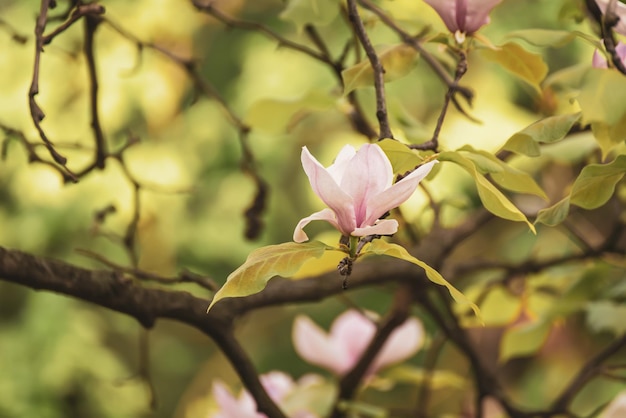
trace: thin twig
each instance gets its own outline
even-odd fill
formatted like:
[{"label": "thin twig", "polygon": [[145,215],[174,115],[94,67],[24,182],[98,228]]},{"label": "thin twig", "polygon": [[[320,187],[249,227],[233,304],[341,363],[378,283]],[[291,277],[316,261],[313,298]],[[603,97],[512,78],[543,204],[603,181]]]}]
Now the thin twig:
[{"label": "thin twig", "polygon": [[384,78],[385,71],[379,58],[367,34],[363,23],[358,13],[356,0],[348,0],[348,16],[361,45],[363,46],[373,71],[374,79],[374,84],[376,96],[376,114],[379,124],[379,140],[387,138],[393,138],[393,134],[390,127],[387,110],[385,93]]}]

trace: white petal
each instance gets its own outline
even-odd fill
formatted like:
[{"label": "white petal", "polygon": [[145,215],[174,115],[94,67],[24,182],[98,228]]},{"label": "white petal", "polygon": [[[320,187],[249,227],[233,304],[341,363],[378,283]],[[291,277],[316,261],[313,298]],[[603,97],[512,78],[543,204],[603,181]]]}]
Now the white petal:
[{"label": "white petal", "polygon": [[342,179],[350,162],[355,155],[356,151],[354,147],[350,145],[345,145],[340,151],[335,160],[333,164],[327,168],[327,169],[331,175],[335,180],[337,184],[341,184]]},{"label": "white petal", "polygon": [[312,221],[319,220],[327,221],[332,224],[335,228],[340,229],[334,212],[330,209],[327,208],[322,210],[300,220],[296,227],[294,231],[293,238],[294,242],[300,243],[308,240],[308,235],[302,230],[306,225]]},{"label": "white petal", "polygon": [[352,235],[357,236],[380,235],[392,235],[396,233],[398,229],[398,222],[393,219],[378,220],[375,225],[361,228],[357,228],[353,231]]}]

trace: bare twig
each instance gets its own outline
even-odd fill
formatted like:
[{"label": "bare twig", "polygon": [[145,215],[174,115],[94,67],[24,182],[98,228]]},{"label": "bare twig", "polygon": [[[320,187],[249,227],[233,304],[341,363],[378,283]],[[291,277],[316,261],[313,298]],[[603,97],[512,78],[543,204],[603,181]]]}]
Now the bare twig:
[{"label": "bare twig", "polygon": [[356,0],[348,0],[348,14],[350,21],[359,40],[365,51],[373,71],[374,77],[374,84],[376,95],[376,114],[379,125],[379,140],[387,138],[393,138],[388,118],[385,93],[384,80],[384,75],[385,71],[379,58],[367,34],[362,21],[358,13]]}]

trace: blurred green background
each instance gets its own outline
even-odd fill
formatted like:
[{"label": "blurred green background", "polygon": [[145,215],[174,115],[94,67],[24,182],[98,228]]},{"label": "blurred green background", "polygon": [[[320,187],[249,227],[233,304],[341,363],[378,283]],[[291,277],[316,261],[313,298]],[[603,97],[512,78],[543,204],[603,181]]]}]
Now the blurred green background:
[{"label": "blurred green background", "polygon": [[[137,231],[138,267],[167,277],[185,268],[210,276],[220,284],[254,247],[290,240],[297,220],[322,207],[310,191],[299,161],[300,148],[306,144],[326,166],[345,143],[360,144],[365,140],[353,131],[345,116],[346,101],[331,71],[308,57],[282,47],[256,32],[228,29],[211,17],[198,13],[187,0],[103,0],[107,18],[145,42],[153,43],[181,57],[193,57],[201,73],[252,128],[249,141],[262,176],[271,187],[262,236],[253,242],[244,239],[244,212],[254,198],[255,183],[240,170],[241,149],[236,132],[223,109],[213,100],[198,94],[185,72],[160,52],[138,46],[103,23],[96,32],[95,47],[100,86],[100,116],[110,150],[120,149],[132,135],[141,141],[124,153],[127,168],[141,185],[141,212]],[[75,300],[0,282],[0,418],[131,417],[206,417],[210,408],[210,384],[216,376],[237,387],[238,383],[229,365],[205,335],[173,322],[161,321],[147,333],[133,319]],[[85,248],[123,266],[131,263],[119,242],[133,216],[133,188],[118,162],[110,159],[105,170],[92,172],[77,184],[64,184],[58,173],[43,165],[30,164],[19,138],[6,134],[0,170],[0,246],[53,257],[93,269],[104,266],[76,251]],[[83,48],[83,24],[76,24],[46,47],[42,56],[39,103],[46,114],[42,126],[76,171],[88,163],[92,155],[87,73]],[[468,143],[478,149],[496,150],[509,136],[537,119],[545,109],[563,114],[572,106],[564,99],[537,101],[528,87],[475,53],[464,81],[478,92],[471,114],[484,122],[476,125],[452,111],[442,133],[443,148],[453,149]],[[34,48],[33,30],[40,3],[33,0],[0,0],[0,125],[21,131],[33,142],[39,141],[28,111],[27,93],[32,75]],[[261,372],[280,369],[296,377],[317,369],[302,362],[293,351],[289,334],[294,315],[305,311],[326,327],[346,306],[340,298],[321,303],[263,310],[240,320],[238,334]],[[403,140],[417,142],[429,139],[443,99],[444,87],[421,60],[409,75],[386,86],[396,134]],[[540,406],[595,346],[575,317],[573,329],[563,326],[558,359],[550,349],[529,366],[510,365],[519,383],[519,398],[531,406]],[[500,44],[509,31],[526,28],[576,29],[591,32],[588,25],[575,21],[580,14],[577,2],[569,0],[506,0],[492,13],[492,23],[480,32],[493,43]],[[227,14],[263,23],[288,38],[308,43],[301,29],[280,15],[286,3],[279,0],[222,0],[213,3]],[[479,204],[471,179],[451,167],[430,186],[436,199],[448,201],[445,222],[453,223]],[[386,0],[378,2],[407,28],[416,31],[429,24],[433,34],[445,28],[431,8],[417,0]],[[581,41],[541,51],[552,72],[591,59],[593,48]],[[520,250],[537,244],[514,225],[502,223],[504,246],[495,241],[479,243],[484,250],[492,246],[503,259],[519,257]],[[340,15],[318,28],[333,55],[337,56],[350,35]],[[368,309],[384,312],[391,297],[384,289],[354,291],[350,298]],[[424,195],[418,193],[403,208],[404,218],[426,229],[430,216]],[[436,392],[432,403],[442,413],[466,402],[466,388]],[[518,294],[510,304],[504,294],[496,301],[493,316],[502,319],[500,327],[510,324],[520,312]],[[464,376],[469,367],[448,344],[440,356],[446,368]],[[371,21],[368,28],[377,45],[398,43],[393,33]],[[373,123],[373,89],[363,89],[357,94]],[[150,408],[151,394],[142,366],[147,360],[157,406]],[[371,402],[393,403],[394,396],[373,391]],[[579,152],[595,147],[589,134],[575,147]],[[96,213],[112,204],[116,211],[97,223]],[[599,388],[607,400],[621,385],[617,383]],[[208,292],[191,285],[171,286],[209,297]],[[415,395],[410,385],[395,389],[398,396]],[[560,243],[558,234],[547,235],[542,245]],[[310,236],[328,229],[327,225],[310,225]],[[582,333],[586,343],[569,348],[565,342],[578,339]],[[61,0],[51,15],[59,15],[69,4]],[[431,51],[446,59],[433,45]],[[423,352],[412,362],[419,365]],[[147,339],[149,351],[141,350]]]}]

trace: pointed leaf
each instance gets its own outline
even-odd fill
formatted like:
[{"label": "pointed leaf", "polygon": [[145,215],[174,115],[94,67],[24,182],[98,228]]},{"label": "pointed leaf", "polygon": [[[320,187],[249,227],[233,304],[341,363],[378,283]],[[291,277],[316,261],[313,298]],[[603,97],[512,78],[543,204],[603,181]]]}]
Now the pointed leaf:
[{"label": "pointed leaf", "polygon": [[506,330],[502,338],[500,345],[499,361],[503,363],[512,358],[533,355],[543,346],[549,334],[551,328],[549,322],[540,320],[535,322],[519,324]]},{"label": "pointed leaf", "polygon": [[216,293],[207,311],[218,301],[227,297],[241,297],[257,293],[264,289],[268,281],[275,276],[279,275],[285,277],[293,275],[308,259],[321,257],[325,251],[334,249],[325,244],[317,241],[302,243],[291,242],[259,248],[250,253],[245,263],[228,276],[226,283]]},{"label": "pointed leaf", "polygon": [[508,220],[525,222],[529,227],[533,233],[536,233],[534,226],[528,220],[524,214],[512,203],[492,184],[481,174],[477,171],[473,162],[463,156],[458,152],[449,152],[441,152],[437,158],[441,161],[449,161],[461,166],[474,178],[480,198],[485,208],[494,214],[500,217]]},{"label": "pointed leaf", "polygon": [[467,144],[458,151],[467,151],[462,155],[471,160],[481,172],[490,174],[491,178],[499,185],[505,189],[520,193],[525,193],[535,195],[547,200],[547,195],[529,174],[513,167],[501,160],[491,153],[481,150],[476,150]]},{"label": "pointed leaf", "polygon": [[[384,78],[385,82],[390,82],[407,75],[414,66],[418,56],[417,52],[411,47],[405,44],[400,44],[396,45],[383,47],[378,53],[381,63],[385,71]],[[342,76],[344,83],[344,95],[360,87],[373,86],[374,84],[373,71],[370,62],[366,59],[353,66],[346,69],[342,72]]]},{"label": "pointed leaf", "polygon": [[611,126],[617,123],[623,118],[626,113],[626,102],[621,94],[615,93],[626,91],[626,77],[617,71],[592,68],[585,74],[581,91],[577,99],[582,111],[583,123],[588,124],[592,122],[602,122]]},{"label": "pointed leaf", "polygon": [[480,316],[480,309],[451,284],[441,276],[441,274],[424,262],[410,255],[406,249],[399,245],[379,240],[375,240],[365,248],[362,254],[367,254],[384,255],[404,260],[421,267],[425,272],[429,280],[436,284],[446,287],[453,298],[457,303],[464,305],[468,305],[479,318]]},{"label": "pointed leaf", "polygon": [[483,55],[488,59],[499,64],[505,69],[528,83],[538,94],[541,94],[540,82],[544,79],[548,72],[548,68],[541,55],[529,52],[517,44],[512,42],[499,46],[497,50],[487,49],[481,50]]},{"label": "pointed leaf", "polygon": [[507,34],[507,38],[515,38],[523,40],[532,45],[540,47],[561,47],[567,44],[576,38],[582,39],[586,41],[596,48],[601,48],[601,44],[598,39],[582,32],[576,31],[555,30],[543,29],[525,29],[511,32]]},{"label": "pointed leaf", "polygon": [[394,173],[402,174],[413,169],[423,163],[423,159],[414,151],[409,148],[404,144],[392,139],[385,139],[378,142],[378,144],[389,159],[392,165]]},{"label": "pointed leaf", "polygon": [[310,24],[318,26],[324,26],[330,24],[339,13],[340,9],[336,0],[289,0],[287,5],[280,15],[281,19],[293,22],[300,31],[306,24]]},{"label": "pointed leaf", "polygon": [[600,122],[595,122],[591,123],[591,128],[595,138],[602,152],[602,159],[606,159],[610,152],[614,150],[626,140],[626,115],[618,123],[613,126],[609,126],[608,124]]},{"label": "pointed leaf", "polygon": [[597,208],[606,203],[613,194],[618,181],[620,181],[626,172],[626,155],[619,155],[615,160],[607,164],[594,164],[586,166],[581,172],[579,176],[574,183],[571,193],[571,203],[586,209],[592,209]]},{"label": "pointed leaf", "polygon": [[540,223],[550,226],[554,226],[559,224],[565,220],[569,212],[570,202],[569,196],[550,207],[540,210],[535,221],[535,224]]},{"label": "pointed leaf", "polygon": [[510,137],[501,149],[511,151],[533,157],[539,156],[540,152],[539,143],[551,143],[559,141],[565,137],[575,123],[579,121],[581,117],[581,113],[574,113],[548,117],[538,121],[532,124]]}]

